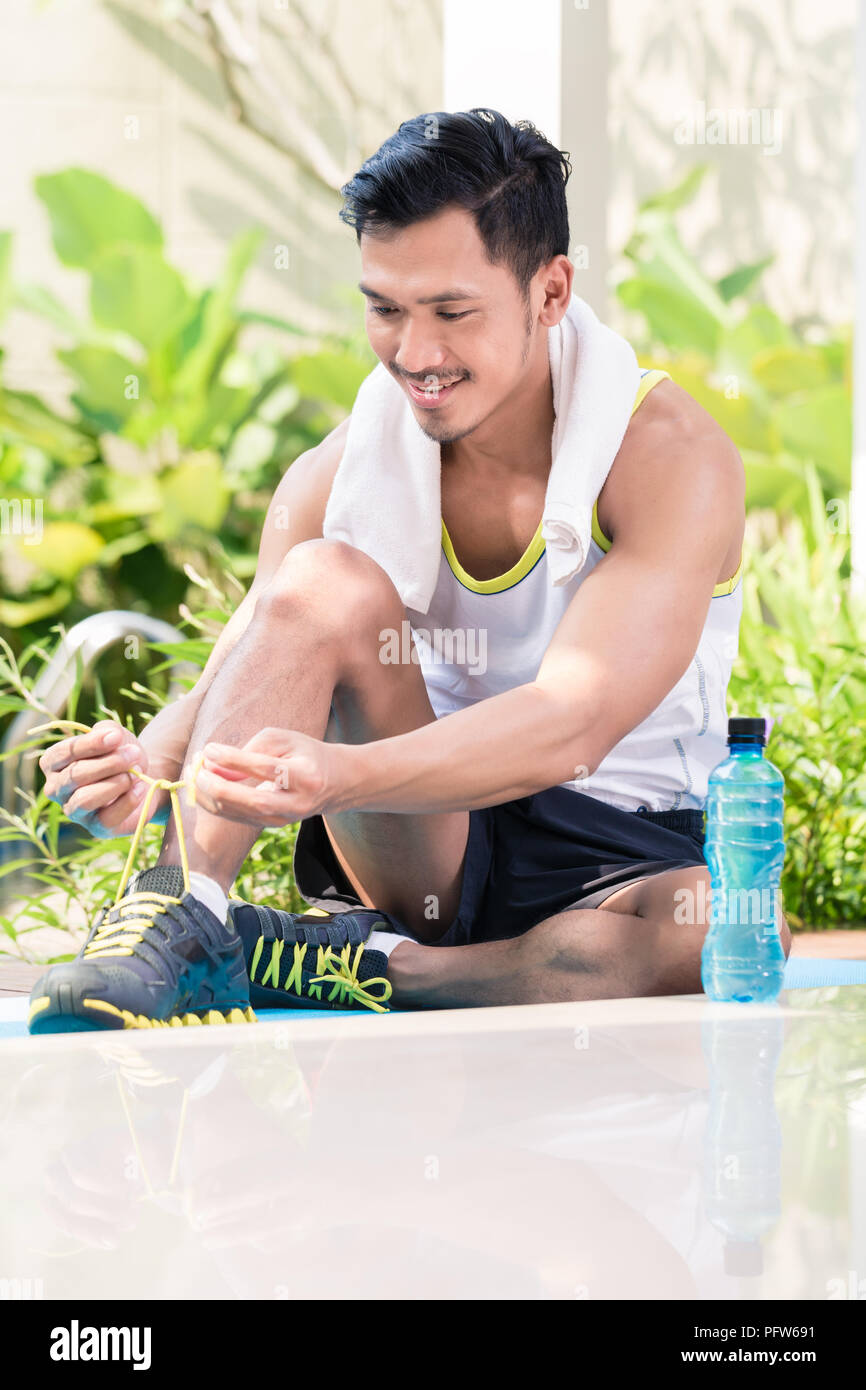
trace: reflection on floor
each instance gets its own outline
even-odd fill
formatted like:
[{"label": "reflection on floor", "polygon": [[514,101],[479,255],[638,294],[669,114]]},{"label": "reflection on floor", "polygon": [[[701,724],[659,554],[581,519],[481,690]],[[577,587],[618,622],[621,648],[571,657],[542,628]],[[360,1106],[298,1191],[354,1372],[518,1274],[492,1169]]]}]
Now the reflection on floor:
[{"label": "reflection on floor", "polygon": [[0,1276],[47,1297],[688,1299],[845,1298],[866,1274],[866,986],[790,993],[778,1007],[716,1006],[698,997],[264,1023],[254,1028],[210,1028],[185,1033],[76,1035],[8,1040],[0,1049],[0,1182],[6,1197]]}]

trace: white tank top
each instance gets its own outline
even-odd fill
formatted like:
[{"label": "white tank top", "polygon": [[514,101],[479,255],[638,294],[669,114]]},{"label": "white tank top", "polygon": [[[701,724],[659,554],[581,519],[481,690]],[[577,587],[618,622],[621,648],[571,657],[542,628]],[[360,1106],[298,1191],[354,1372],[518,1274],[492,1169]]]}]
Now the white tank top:
[{"label": "white tank top", "polygon": [[[596,502],[593,509],[591,545],[584,566],[568,583],[554,588],[548,580],[545,545],[540,526],[523,556],[506,574],[482,582],[473,578],[461,567],[443,521],[441,567],[428,614],[407,610],[420,666],[435,714],[440,717],[534,680],[545,652],[564,613],[579,588],[612,545],[600,530]],[[726,690],[737,651],[742,602],[742,557],[736,573],[726,582],[716,585],[695,655],[685,673],[654,710],[613,747],[590,777],[562,784],[627,811],[647,810],[704,809],[709,774],[727,755]],[[661,371],[643,372],[633,413],[650,389],[669,374]]]}]

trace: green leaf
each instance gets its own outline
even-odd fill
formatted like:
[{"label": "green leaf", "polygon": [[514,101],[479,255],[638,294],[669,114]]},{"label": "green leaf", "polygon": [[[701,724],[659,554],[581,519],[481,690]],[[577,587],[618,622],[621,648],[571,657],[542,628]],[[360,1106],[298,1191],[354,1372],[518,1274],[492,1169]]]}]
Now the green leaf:
[{"label": "green leaf", "polygon": [[70,168],[55,174],[38,176],[34,181],[35,191],[47,208],[51,221],[53,243],[58,257],[65,265],[92,269],[101,255],[110,248],[129,243],[158,250],[162,247],[163,237],[159,223],[139,200],[100,174],[80,168]]},{"label": "green leaf", "polygon": [[64,586],[60,586],[51,593],[26,601],[18,601],[10,599],[0,599],[0,624],[15,628],[27,626],[63,610],[69,603],[72,597],[71,590]]},{"label": "green leaf", "polygon": [[649,196],[639,206],[639,213],[651,209],[659,209],[671,212],[678,210],[693,200],[710,168],[708,163],[693,166],[687,172],[680,182],[671,189]]},{"label": "green leaf", "polygon": [[202,295],[195,321],[197,332],[195,340],[189,344],[175,375],[174,386],[178,395],[183,395],[203,388],[227,339],[236,332],[237,325],[233,305],[242,281],[257,252],[263,236],[263,229],[254,226],[237,236],[230,246],[225,267],[219,281]]},{"label": "green leaf", "polygon": [[751,307],[739,322],[723,332],[720,344],[720,362],[724,370],[729,365],[736,370],[748,371],[756,355],[768,348],[786,346],[792,342],[792,335],[781,319],[765,305],[756,305]]},{"label": "green leaf", "polygon": [[224,450],[234,431],[238,421],[244,418],[251,406],[251,394],[248,389],[229,386],[218,380],[194,394],[175,408],[174,417],[180,440],[193,450],[201,450],[215,446]]},{"label": "green leaf", "polygon": [[276,433],[273,427],[266,424],[260,420],[250,420],[233,435],[231,446],[226,456],[226,467],[233,472],[253,471],[273,457],[275,451]]},{"label": "green leaf", "polygon": [[820,351],[801,344],[765,348],[755,355],[751,364],[751,376],[772,396],[786,396],[826,384],[828,375],[826,360]]},{"label": "green leaf", "polygon": [[680,351],[691,348],[696,349],[710,359],[715,355],[720,333],[718,321],[690,296],[678,293],[651,280],[637,276],[620,284],[617,288],[617,295],[626,307],[645,315],[651,339],[671,351]]},{"label": "green leaf", "polygon": [[67,581],[73,580],[82,569],[95,562],[104,546],[103,538],[95,530],[76,521],[48,521],[43,528],[41,538],[36,544],[22,544],[21,548],[28,560],[53,577]]},{"label": "green leaf", "polygon": [[727,303],[746,292],[760,277],[766,268],[772,264],[775,258],[771,255],[757,262],[737,268],[720,279],[716,282],[716,287],[722,299]]},{"label": "green leaf", "polygon": [[756,508],[768,508],[779,511],[796,513],[805,518],[808,511],[808,499],[806,483],[802,470],[788,461],[785,456],[771,457],[742,450],[746,479],[746,493],[745,502],[747,511]]},{"label": "green leaf", "polygon": [[100,326],[124,332],[151,351],[163,344],[192,312],[194,304],[178,271],[166,262],[160,251],[145,247],[112,248],[98,258],[92,269],[90,304],[94,318]]},{"label": "green leaf", "polygon": [[57,356],[77,378],[80,384],[73,396],[74,403],[97,424],[101,432],[117,432],[128,416],[140,407],[140,398],[147,393],[146,376],[142,367],[114,350],[105,347],[83,345],[78,348],[58,351]]},{"label": "green leaf", "polygon": [[12,302],[14,306],[35,314],[78,338],[82,338],[87,331],[84,323],[80,320],[49,290],[41,286],[29,284],[19,284],[15,287]]},{"label": "green leaf", "polygon": [[63,465],[73,467],[89,462],[97,456],[97,449],[93,439],[56,414],[36,396],[30,393],[13,391],[0,387],[0,434],[5,433],[15,439],[35,446]]},{"label": "green leaf", "polygon": [[170,643],[149,643],[151,649],[165,654],[169,658],[155,669],[159,671],[172,668],[182,662],[192,662],[199,665],[204,666],[213,648],[213,642],[205,639],[187,639]]},{"label": "green leaf", "polygon": [[0,879],[13,872],[32,866],[40,861],[34,856],[17,859],[0,864]]},{"label": "green leaf", "polygon": [[252,323],[276,328],[293,336],[302,337],[309,337],[308,331],[285,319],[265,312],[253,309],[240,309],[237,314],[238,320],[241,324]]},{"label": "green leaf", "polygon": [[204,453],[187,459],[176,467],[165,470],[159,477],[164,509],[160,522],[160,528],[166,536],[177,535],[191,524],[210,531],[217,531],[227,510],[230,494],[224,479],[222,462],[216,453]]},{"label": "green leaf", "polygon": [[4,695],[0,695],[0,716],[8,713],[19,712],[24,709],[28,708],[28,704],[23,698]]},{"label": "green leaf", "polygon": [[370,373],[369,365],[351,354],[332,351],[325,351],[295,358],[290,363],[291,379],[302,394],[316,400],[334,404],[346,411],[351,410],[361,383]]},{"label": "green leaf", "polygon": [[153,538],[147,531],[139,530],[107,542],[100,553],[97,562],[101,568],[108,568],[117,562],[121,558],[126,555],[135,553],[153,543]]},{"label": "green leaf", "polygon": [[772,416],[786,447],[799,456],[813,459],[834,483],[844,488],[850,487],[852,435],[851,400],[846,388],[837,384],[777,403]]},{"label": "green leaf", "polygon": [[101,479],[105,499],[95,503],[80,514],[80,519],[90,525],[99,525],[116,520],[147,515],[159,511],[162,506],[162,496],[157,479],[150,473],[141,472],[136,474],[120,473],[105,469]]},{"label": "green leaf", "polygon": [[730,311],[713,283],[706,277],[693,258],[685,249],[669,216],[662,213],[648,213],[641,218],[641,231],[637,248],[637,274],[641,279],[651,281],[681,296],[692,300],[722,328],[729,322]]}]

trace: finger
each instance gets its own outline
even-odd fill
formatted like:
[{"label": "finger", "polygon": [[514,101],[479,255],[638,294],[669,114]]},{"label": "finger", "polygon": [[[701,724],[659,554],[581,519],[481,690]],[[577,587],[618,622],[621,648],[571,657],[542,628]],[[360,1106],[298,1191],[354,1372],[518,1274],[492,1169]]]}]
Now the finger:
[{"label": "finger", "polygon": [[[116,834],[127,834],[136,827],[141,813],[142,804],[147,794],[148,788],[144,782],[135,781],[130,791],[121,796],[101,813],[100,818],[104,825]],[[149,819],[154,815],[160,800],[156,795],[151,803]]]},{"label": "finger", "polygon": [[108,780],[121,774],[128,774],[130,769],[135,766],[142,770],[143,751],[137,743],[131,742],[121,746],[116,752],[104,757],[74,758],[52,781],[51,790],[58,781],[64,788],[70,785],[76,788]]},{"label": "finger", "polygon": [[62,770],[74,759],[97,757],[118,748],[126,740],[134,740],[134,736],[117,724],[109,721],[102,721],[86,734],[79,734],[67,739],[62,740],[46,752],[40,760],[40,764],[45,772]]},{"label": "finger", "polygon": [[146,791],[145,783],[132,779],[127,773],[119,776],[106,779],[94,784],[88,784],[77,789],[64,804],[67,815],[73,817],[78,812],[104,812],[120,799],[127,796],[134,797],[140,802]]},{"label": "finger", "polygon": [[301,818],[306,812],[293,806],[291,798],[283,792],[278,793],[260,791],[244,783],[228,781],[202,769],[196,783],[197,798],[204,808],[214,814],[255,826],[272,825],[282,825]]},{"label": "finger", "polygon": [[206,763],[209,771],[229,781],[235,781],[252,780],[254,776],[253,772],[249,771],[245,768],[231,768],[225,765],[205,759],[202,764]]},{"label": "finger", "polygon": [[65,738],[44,753],[39,760],[39,765],[45,773],[59,773],[78,760],[100,759],[119,752],[128,745],[136,749],[141,759],[146,753],[133,735],[116,723],[85,734],[75,734],[75,738]]},{"label": "finger", "polygon": [[[196,801],[199,808],[215,816],[222,816],[224,812],[224,806],[222,796],[218,793],[213,793],[207,786],[199,782],[196,787]],[[253,824],[260,828],[263,824],[259,819],[251,821],[245,816],[236,811],[227,818],[239,820],[246,824]],[[221,780],[220,787],[225,788],[227,784]]]},{"label": "finger", "polygon": [[69,758],[69,750],[74,738],[66,738],[55,743],[43,753],[39,759],[39,766],[46,775],[54,770],[58,770],[65,766]]},{"label": "finger", "polygon": [[240,749],[225,745],[207,744],[204,751],[204,766],[222,776],[234,781],[239,777],[273,777],[280,761],[274,756],[251,751],[247,748]]}]

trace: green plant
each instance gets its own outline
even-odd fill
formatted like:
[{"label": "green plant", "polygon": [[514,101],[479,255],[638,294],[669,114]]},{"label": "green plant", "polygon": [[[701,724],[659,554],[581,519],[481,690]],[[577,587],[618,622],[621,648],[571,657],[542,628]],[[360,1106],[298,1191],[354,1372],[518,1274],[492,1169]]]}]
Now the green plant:
[{"label": "green plant", "polygon": [[[87,277],[89,319],[79,319],[45,288],[13,282],[11,233],[0,233],[0,316],[10,307],[40,315],[67,339],[56,355],[72,385],[68,401],[59,402],[0,383],[0,473],[7,524],[0,579],[0,620],[20,649],[60,618],[67,624],[91,611],[121,607],[172,618],[188,590],[183,564],[218,573],[227,566],[243,579],[252,573],[263,514],[282,471],[301,453],[315,444],[350,410],[357,388],[376,360],[359,338],[329,339],[312,351],[299,328],[275,316],[239,308],[236,302],[261,241],[262,228],[246,230],[231,244],[223,271],[213,285],[196,289],[166,257],[161,226],[142,203],[98,174],[80,168],[37,177],[35,190],[49,216],[54,249],[62,265]],[[20,520],[39,504],[42,532]]]},{"label": "green plant", "polygon": [[775,719],[768,754],[785,776],[786,856],[783,883],[786,908],[793,924],[819,926],[866,920],[864,877],[866,852],[866,600],[853,596],[843,575],[849,552],[847,537],[828,531],[817,470],[807,463],[804,474],[810,509],[808,524],[798,516],[782,520],[759,512],[748,518],[745,546],[744,603],[739,652],[729,688],[729,713],[767,713]]},{"label": "green plant", "polygon": [[816,323],[787,325],[771,308],[753,298],[761,276],[773,258],[737,268],[715,281],[708,278],[681,242],[675,216],[694,198],[709,168],[696,165],[674,189],[646,200],[638,209],[635,229],[623,253],[630,269],[617,286],[618,298],[636,317],[635,343],[645,364],[663,368],[713,416],[738,446],[746,466],[746,509],[766,507],[808,518],[810,505],[806,481],[806,463],[814,464],[825,498],[845,501],[850,483],[851,437],[851,334]]}]

